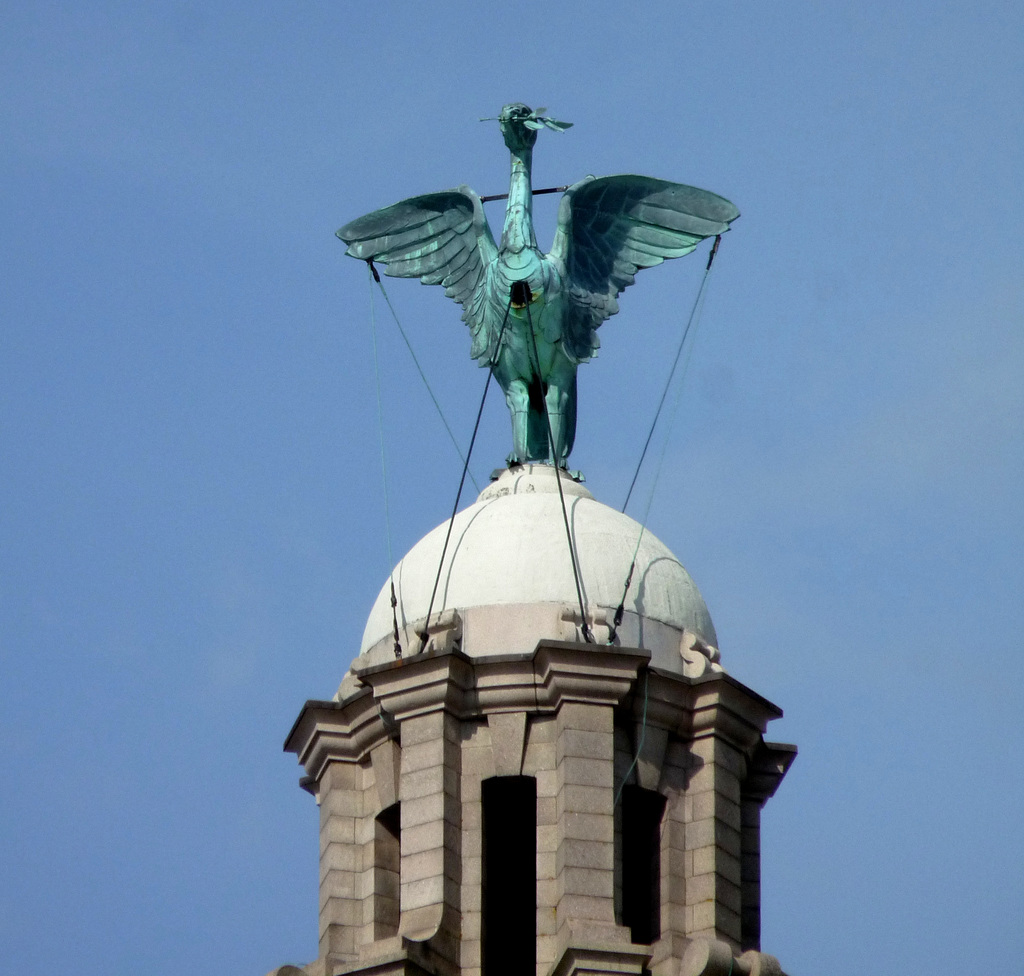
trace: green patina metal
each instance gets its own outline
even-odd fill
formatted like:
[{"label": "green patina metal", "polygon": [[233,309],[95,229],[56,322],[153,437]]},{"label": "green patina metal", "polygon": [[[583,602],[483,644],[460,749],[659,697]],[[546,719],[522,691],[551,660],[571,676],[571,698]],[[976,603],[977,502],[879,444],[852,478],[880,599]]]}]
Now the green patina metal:
[{"label": "green patina metal", "polygon": [[632,283],[636,272],[691,252],[701,240],[725,232],[740,213],[731,202],[705,190],[640,175],[589,176],[565,190],[559,209],[557,230],[551,250],[545,255],[538,248],[532,222],[531,154],[540,128],[562,131],[569,126],[517,102],[504,107],[498,119],[511,159],[511,180],[501,241],[496,245],[479,196],[467,186],[411,198],[353,221],[337,232],[352,257],[383,264],[389,276],[420,278],[424,284],[439,284],[461,306],[472,335],[471,356],[494,370],[511,412],[514,444],[509,462],[556,461],[563,466],[572,449],[576,423],[576,369],[593,356],[599,345],[597,328],[618,310],[617,296]]}]

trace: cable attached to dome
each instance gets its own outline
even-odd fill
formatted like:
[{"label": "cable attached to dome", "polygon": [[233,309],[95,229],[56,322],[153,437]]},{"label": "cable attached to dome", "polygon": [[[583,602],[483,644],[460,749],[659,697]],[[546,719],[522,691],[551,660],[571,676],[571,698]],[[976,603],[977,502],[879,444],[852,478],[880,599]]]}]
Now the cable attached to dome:
[{"label": "cable attached to dome", "polygon": [[[493,357],[488,366],[488,375],[483,392],[467,454],[464,460],[464,465],[443,546],[436,576],[422,631],[418,635],[420,639],[419,651],[421,654],[426,647],[429,637],[429,623],[455,519],[467,475],[469,463],[475,444],[486,399],[494,372],[495,361]],[[511,292],[503,320],[494,348],[496,357],[504,335],[512,305],[512,295]]]},{"label": "cable attached to dome", "polygon": [[376,386],[376,393],[383,491],[386,537],[386,545],[391,593],[391,601],[393,620],[394,655],[396,659],[401,659],[402,654],[397,617],[397,600],[394,583],[394,564],[392,552],[388,498],[387,477],[383,423],[380,373],[379,368],[372,279],[380,280],[371,262],[367,262],[370,275],[370,319]]},{"label": "cable attached to dome", "polygon": [[[466,464],[466,459],[437,399],[431,387],[423,369],[393,305],[384,287],[381,277],[374,264],[371,257],[366,262],[381,292],[420,377],[453,444],[460,459]],[[471,472],[468,475],[479,493],[480,488]]]},{"label": "cable attached to dome", "polygon": [[[620,511],[624,514],[626,510],[675,375],[684,346],[693,326],[695,336],[703,310],[712,265],[720,245],[722,235],[717,235],[710,251],[704,275],[679,344],[624,502]],[[615,613],[607,642],[610,646],[614,642],[625,613],[625,603],[635,569],[637,555],[644,534],[655,492],[659,479],[675,417],[677,413],[694,344],[692,341],[686,357],[658,463],[649,493],[640,530],[624,586],[622,597]]]},{"label": "cable attached to dome", "polygon": [[712,265],[721,241],[721,235],[717,235],[709,256],[705,271],[686,326],[683,332],[667,379],[639,459],[621,511],[625,513],[627,507],[648,449],[676,371],[683,348],[699,307],[702,307]]},{"label": "cable attached to dome", "polygon": [[[556,473],[556,483],[562,512],[575,586],[580,609],[582,633],[585,643],[596,643],[588,625],[578,566],[560,477],[560,461],[555,455],[555,446],[546,392],[542,397],[547,431],[550,457]],[[538,346],[533,327],[530,306],[532,296],[527,280],[512,283],[511,295],[517,307],[526,307],[529,333],[538,377],[542,375]]]}]

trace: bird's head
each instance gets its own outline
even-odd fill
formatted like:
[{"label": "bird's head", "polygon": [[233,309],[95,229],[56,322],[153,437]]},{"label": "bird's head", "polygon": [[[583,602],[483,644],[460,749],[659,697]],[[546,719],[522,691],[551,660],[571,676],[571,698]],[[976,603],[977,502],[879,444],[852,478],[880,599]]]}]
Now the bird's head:
[{"label": "bird's head", "polygon": [[500,128],[506,145],[510,151],[514,151],[532,148],[536,142],[538,125],[530,126],[526,124],[535,118],[533,111],[523,103],[511,103],[503,107],[498,119]]},{"label": "bird's head", "polygon": [[558,132],[571,127],[572,123],[567,123],[543,116],[544,108],[533,110],[523,103],[512,103],[504,106],[500,114],[497,118],[507,147],[513,152],[531,149],[535,144],[538,130],[546,127]]}]

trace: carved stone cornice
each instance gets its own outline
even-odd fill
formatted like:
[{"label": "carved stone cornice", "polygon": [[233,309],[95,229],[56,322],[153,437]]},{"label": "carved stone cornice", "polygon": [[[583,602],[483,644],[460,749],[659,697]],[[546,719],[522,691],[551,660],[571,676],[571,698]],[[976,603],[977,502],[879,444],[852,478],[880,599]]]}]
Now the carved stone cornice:
[{"label": "carved stone cornice", "polygon": [[614,647],[586,643],[541,641],[534,657],[538,706],[556,710],[564,701],[575,701],[616,706],[628,695],[639,672],[650,660],[650,653],[644,649]]},{"label": "carved stone cornice", "polygon": [[693,705],[688,717],[677,730],[683,737],[695,739],[711,735],[724,739],[750,757],[757,746],[769,722],[782,716],[782,710],[724,672],[716,672],[693,679]]},{"label": "carved stone cornice", "polygon": [[535,712],[554,712],[566,700],[617,706],[628,694],[639,671],[651,659],[648,651],[637,648],[622,648],[574,642],[540,641],[534,654],[469,657],[454,648],[429,652],[354,671],[368,686],[385,711],[399,721],[442,708],[461,718],[478,717],[497,711],[524,710]]},{"label": "carved stone cornice", "polygon": [[306,702],[284,744],[285,752],[294,752],[311,780],[318,779],[327,761],[332,759],[353,762],[361,761],[377,745],[394,735],[394,727],[381,714],[379,705],[367,688],[341,702],[310,700]]},{"label": "carved stone cornice", "polygon": [[466,694],[473,689],[475,679],[472,660],[456,649],[431,650],[387,663],[353,670],[357,677],[370,687],[373,696],[387,713],[399,722],[440,709],[461,715],[465,710]]},{"label": "carved stone cornice", "polygon": [[797,754],[797,747],[791,744],[766,742],[762,740],[751,759],[748,768],[748,776],[744,783],[744,795],[762,806],[773,796]]},{"label": "carved stone cornice", "polygon": [[[559,641],[541,641],[532,655],[467,656],[457,648],[448,646],[354,671],[364,687],[341,702],[308,700],[286,740],[285,749],[296,754],[311,781],[318,779],[328,761],[362,762],[373,748],[396,735],[399,722],[442,709],[460,718],[481,718],[493,713],[524,711],[535,714],[554,713],[567,700],[631,709],[635,722],[691,740],[713,735],[727,742],[751,760],[757,754],[755,793],[767,799],[774,791],[793,758],[795,749],[762,745],[762,735],[770,721],[783,715],[780,709],[724,672],[710,672],[694,679],[647,666],[651,655],[644,649]],[[637,678],[647,668],[643,681]]]}]

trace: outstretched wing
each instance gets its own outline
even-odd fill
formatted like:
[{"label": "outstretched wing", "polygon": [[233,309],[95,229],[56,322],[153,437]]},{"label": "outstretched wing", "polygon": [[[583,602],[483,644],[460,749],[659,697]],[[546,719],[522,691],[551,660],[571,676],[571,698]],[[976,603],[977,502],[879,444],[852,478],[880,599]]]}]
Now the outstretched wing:
[{"label": "outstretched wing", "polygon": [[470,326],[476,339],[482,307],[482,289],[478,287],[497,251],[479,196],[466,185],[456,189],[414,197],[356,219],[337,231],[337,236],[348,245],[346,254],[385,265],[385,274],[397,277],[418,277],[425,284],[444,285],[446,295],[464,306],[463,318]]},{"label": "outstretched wing", "polygon": [[569,321],[562,337],[570,354],[579,359],[587,358],[599,344],[594,330],[618,310],[617,296],[634,281],[635,272],[690,253],[702,239],[725,232],[740,213],[731,202],[715,194],[697,188],[644,176],[621,175],[601,178],[589,177],[566,190],[561,202],[556,237],[549,257],[565,269],[570,307]]}]

